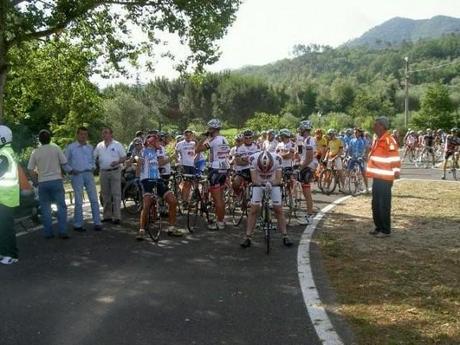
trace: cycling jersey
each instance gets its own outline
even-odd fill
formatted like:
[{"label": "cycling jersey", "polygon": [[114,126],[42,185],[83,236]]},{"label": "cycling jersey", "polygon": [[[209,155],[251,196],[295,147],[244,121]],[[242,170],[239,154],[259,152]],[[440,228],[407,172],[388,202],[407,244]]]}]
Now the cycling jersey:
[{"label": "cycling jersey", "polygon": [[347,151],[350,157],[355,158],[364,157],[365,152],[366,148],[366,143],[363,138],[359,137],[360,138],[355,138],[351,139],[349,144],[348,147],[348,151]]},{"label": "cycling jersey", "polygon": [[266,140],[263,144],[263,150],[269,151],[271,153],[275,153],[277,145],[278,145],[278,141],[274,139],[272,141]]},{"label": "cycling jersey", "polygon": [[430,135],[425,135],[424,134],[423,139],[424,146],[429,147],[433,147],[434,145],[434,138],[435,140],[434,136]]},{"label": "cycling jersey", "polygon": [[414,146],[417,141],[417,137],[414,135],[409,135],[406,139],[406,145],[408,146],[412,146],[410,147]]},{"label": "cycling jersey", "polygon": [[229,160],[229,156],[230,148],[227,140],[225,137],[218,135],[218,136],[211,138],[206,144],[207,147],[209,147],[210,151],[209,157],[210,163],[212,169],[224,170],[228,170],[230,167]]},{"label": "cycling jersey", "polygon": [[179,164],[183,166],[194,166],[195,154],[195,150],[196,142],[194,141],[190,141],[182,140],[176,144],[175,149],[179,156]]},{"label": "cycling jersey", "polygon": [[337,138],[336,138],[329,140],[328,145],[329,153],[329,157],[337,155],[339,153],[340,149],[343,149],[343,144],[341,140]]},{"label": "cycling jersey", "polygon": [[460,144],[460,138],[456,136],[451,135],[447,135],[445,143],[445,146],[444,151],[447,152],[455,152],[458,145],[459,146]]},{"label": "cycling jersey", "polygon": [[300,155],[300,161],[302,165],[306,160],[307,152],[308,151],[313,151],[313,156],[312,160],[309,164],[308,167],[315,169],[318,163],[317,158],[314,153],[315,153],[316,149],[316,142],[314,138],[310,136],[307,137],[303,139],[302,152]]},{"label": "cycling jersey", "polygon": [[[288,143],[281,142],[277,145],[276,149],[276,153],[279,154],[286,154],[290,152],[294,152],[295,144],[290,141],[286,142]],[[286,159],[282,158],[282,167],[285,168],[292,167],[292,158]]]},{"label": "cycling jersey", "polygon": [[140,176],[140,180],[151,179],[155,180],[160,178],[157,150],[152,148],[144,148],[141,153],[141,157],[143,160],[141,167]]},{"label": "cycling jersey", "polygon": [[[171,175],[171,165],[169,161],[168,163],[167,163],[159,168],[160,171],[160,175],[167,175],[167,176]],[[166,151],[164,146],[160,146],[160,147],[157,151],[158,158],[168,159],[169,157]]]},{"label": "cycling jersey", "polygon": [[[259,148],[254,142],[249,145],[244,144],[237,147],[235,151],[235,156],[237,156],[241,158],[248,158],[252,155],[259,151]],[[251,168],[250,167],[249,161],[247,164],[243,165],[238,165],[236,163],[234,167],[235,171],[240,171]]]}]

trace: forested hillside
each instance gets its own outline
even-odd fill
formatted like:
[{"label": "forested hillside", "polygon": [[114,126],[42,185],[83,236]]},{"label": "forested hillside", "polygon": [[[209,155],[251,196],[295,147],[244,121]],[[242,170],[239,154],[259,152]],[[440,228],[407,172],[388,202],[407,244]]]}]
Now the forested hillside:
[{"label": "forested hillside", "polygon": [[117,85],[99,91],[87,80],[93,70],[96,57],[86,54],[68,42],[47,42],[16,53],[12,56],[11,77],[8,84],[6,102],[6,120],[28,139],[42,127],[50,127],[57,135],[57,139],[63,142],[70,141],[78,124],[88,124],[96,136],[99,128],[104,124],[113,126],[119,139],[128,142],[137,129],[160,128],[177,132],[187,127],[202,128],[211,117],[219,117],[230,127],[242,128],[250,118],[253,126],[258,122],[253,119],[263,119],[261,126],[288,127],[294,128],[300,119],[311,118],[317,126],[343,128],[357,125],[369,129],[375,116],[386,115],[391,118],[393,127],[403,128],[405,62],[404,57],[408,56],[410,89],[410,126],[448,128],[459,123],[460,87],[460,35],[452,35],[433,40],[404,44],[400,47],[375,50],[364,47],[343,47],[335,49],[316,45],[295,47],[297,57],[276,62],[267,66],[247,67],[237,71],[193,75],[175,80],[157,79],[146,85]]}]

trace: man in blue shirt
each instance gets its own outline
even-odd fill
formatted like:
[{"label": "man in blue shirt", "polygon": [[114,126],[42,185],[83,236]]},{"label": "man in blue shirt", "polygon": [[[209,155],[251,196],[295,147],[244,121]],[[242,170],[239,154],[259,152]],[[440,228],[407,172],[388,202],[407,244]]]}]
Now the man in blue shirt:
[{"label": "man in blue shirt", "polygon": [[164,162],[164,157],[158,155],[158,150],[160,146],[159,136],[156,134],[152,134],[147,137],[145,146],[138,158],[137,164],[143,195],[143,206],[140,217],[140,228],[136,239],[140,241],[144,238],[146,226],[148,221],[148,215],[152,200],[151,196],[156,188],[156,196],[162,198],[168,205],[168,228],[167,233],[171,236],[182,236],[183,234],[180,230],[175,227],[176,221],[176,215],[177,201],[173,193],[169,189],[165,182],[161,177],[159,168]]},{"label": "man in blue shirt", "polygon": [[357,164],[363,177],[367,192],[368,188],[368,183],[366,175],[365,170],[364,160],[367,154],[368,146],[363,136],[363,130],[359,128],[355,128],[355,136],[350,140],[348,145],[347,154],[350,158],[347,169],[350,171],[352,170],[355,164]]},{"label": "man in blue shirt", "polygon": [[83,224],[83,215],[82,211],[83,195],[83,189],[85,188],[90,201],[93,221],[95,231],[99,231],[102,229],[99,209],[99,205],[95,183],[93,173],[95,166],[93,155],[93,146],[87,143],[88,137],[88,130],[84,127],[77,128],[77,140],[66,147],[65,154],[69,164],[72,168],[72,174],[71,181],[74,192],[75,199],[74,218],[74,230],[81,232],[85,231]]}]

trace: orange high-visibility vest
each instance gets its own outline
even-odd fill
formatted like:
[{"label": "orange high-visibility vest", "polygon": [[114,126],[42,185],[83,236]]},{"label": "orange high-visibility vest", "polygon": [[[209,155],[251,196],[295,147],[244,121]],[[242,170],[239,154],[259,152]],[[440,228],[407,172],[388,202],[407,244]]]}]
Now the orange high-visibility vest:
[{"label": "orange high-visibility vest", "polygon": [[387,132],[380,137],[374,140],[371,150],[369,154],[367,169],[367,176],[373,178],[381,179],[389,181],[393,181],[395,178],[395,172],[400,172],[401,162],[399,154],[399,148],[397,143],[391,135]]}]

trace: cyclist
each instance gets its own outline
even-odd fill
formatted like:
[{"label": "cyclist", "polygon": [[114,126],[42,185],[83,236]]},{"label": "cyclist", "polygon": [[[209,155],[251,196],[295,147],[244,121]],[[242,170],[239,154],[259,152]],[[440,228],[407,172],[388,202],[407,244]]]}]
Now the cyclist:
[{"label": "cyclist", "polygon": [[403,162],[409,152],[411,152],[412,157],[416,156],[415,155],[415,151],[416,147],[417,139],[415,131],[412,130],[411,129],[405,137],[405,141],[404,143],[405,147],[403,159]]},{"label": "cyclist", "polygon": [[434,169],[435,165],[435,159],[434,148],[435,138],[433,134],[433,131],[429,128],[428,128],[425,135],[423,135],[422,140],[422,146],[423,148],[420,155],[422,156],[424,152],[428,152],[426,153],[431,156],[432,160],[432,166]]},{"label": "cyclist", "polygon": [[271,129],[267,131],[267,139],[264,141],[263,146],[263,150],[267,150],[272,153],[275,153],[278,142],[275,138],[275,131],[272,129]]},{"label": "cyclist", "polygon": [[306,209],[307,213],[304,224],[309,224],[313,215],[313,201],[311,191],[311,182],[318,164],[315,154],[316,150],[316,143],[314,138],[310,134],[312,127],[312,123],[308,120],[300,121],[299,131],[303,138],[302,146],[300,148],[302,153],[299,153],[300,163],[299,181],[302,186],[302,191],[306,201]]},{"label": "cyclist", "polygon": [[158,156],[162,158],[162,163],[160,163],[160,167],[159,169],[161,177],[165,182],[168,185],[171,174],[171,160],[166,150],[166,147],[168,144],[169,139],[166,133],[162,132],[159,132],[158,136],[160,145],[157,149],[157,152]]},{"label": "cyclist", "polygon": [[363,130],[359,128],[355,128],[355,138],[351,139],[348,147],[347,153],[350,158],[348,162],[347,170],[350,171],[353,169],[355,164],[357,164],[363,177],[364,182],[365,184],[366,192],[368,192],[368,182],[365,170],[365,158],[367,155],[368,147],[363,137]]},{"label": "cyclist", "polygon": [[196,174],[195,163],[195,155],[196,157],[195,149],[196,143],[193,139],[193,131],[189,129],[185,129],[183,133],[184,139],[176,143],[175,148],[176,160],[181,168],[184,175],[189,175],[184,177],[184,181],[181,192],[182,196],[182,200],[184,201],[184,205],[185,207],[189,199],[191,184],[190,175],[194,176]]},{"label": "cyclist", "polygon": [[276,154],[280,156],[282,160],[282,172],[283,180],[289,182],[289,189],[292,191],[294,179],[293,172],[293,159],[295,155],[295,142],[291,141],[292,133],[287,129],[280,129],[280,141],[276,149]]},{"label": "cyclist", "polygon": [[346,129],[345,133],[342,137],[341,139],[344,145],[345,152],[346,151],[348,150],[348,146],[351,140],[352,138],[353,140],[353,129],[349,128],[347,129]]},{"label": "cyclist", "polygon": [[316,157],[319,162],[323,160],[325,156],[327,149],[327,140],[326,136],[323,135],[323,130],[321,129],[316,129],[315,132],[316,152]]},{"label": "cyclist", "polygon": [[[164,163],[165,159],[158,154],[160,147],[160,143],[158,135],[154,134],[148,136],[146,140],[145,146],[138,158],[138,162],[137,166],[143,193],[143,206],[140,217],[140,228],[136,240],[143,240],[148,219],[148,213],[152,202],[151,195],[156,187],[157,192],[157,196],[163,198],[168,205],[169,212],[168,219],[168,235],[175,236],[181,236],[184,234],[175,227],[176,221],[176,210],[177,202],[173,193],[169,190],[167,185],[160,175],[159,168]],[[158,209],[156,213],[160,213]]]},{"label": "cyclist", "polygon": [[252,130],[248,129],[243,132],[243,144],[237,147],[235,151],[234,169],[236,174],[233,180],[232,186],[235,193],[237,195],[241,194],[241,190],[244,181],[251,182],[250,168],[250,164],[249,159],[252,155],[259,151],[260,151],[257,145],[253,140],[254,134]]},{"label": "cyclist", "polygon": [[251,170],[252,189],[251,206],[249,211],[245,238],[240,247],[246,248],[250,247],[252,235],[255,227],[257,215],[261,205],[265,188],[271,191],[270,197],[272,202],[278,229],[283,234],[283,244],[288,247],[293,245],[287,234],[286,222],[282,207],[282,195],[280,186],[282,181],[282,159],[274,153],[270,153],[267,149],[250,156],[251,164],[250,172]]},{"label": "cyclist", "polygon": [[224,186],[227,178],[227,174],[230,167],[229,160],[229,144],[226,138],[220,135],[220,129],[223,127],[221,121],[217,119],[213,119],[208,122],[208,130],[198,144],[196,148],[196,152],[199,153],[210,149],[209,159],[210,163],[210,167],[208,175],[208,179],[210,183],[210,193],[215,205],[217,222],[208,226],[209,230],[223,230],[225,227],[224,218],[225,214],[224,191]]},{"label": "cyclist", "polygon": [[452,128],[451,130],[451,134],[446,136],[445,143],[444,153],[445,153],[443,165],[443,174],[442,179],[445,180],[446,178],[446,171],[448,159],[452,156],[452,164],[456,164],[454,165],[458,167],[458,148],[460,145],[460,139],[458,136],[458,128]]},{"label": "cyclist", "polygon": [[343,144],[341,140],[336,137],[336,133],[335,129],[330,129],[327,131],[328,143],[328,148],[325,159],[326,159],[328,166],[332,168],[334,165],[339,177],[340,182],[339,191],[343,193],[343,188],[345,181],[343,172],[342,167],[342,158],[341,158],[343,151]]},{"label": "cyclist", "polygon": [[230,149],[229,156],[229,162],[232,169],[236,168],[235,167],[235,155],[237,148],[243,144],[243,137],[241,134],[237,134],[234,138],[235,145]]},{"label": "cyclist", "polygon": [[133,151],[136,147],[136,143],[137,143],[140,141],[142,144],[144,140],[144,134],[142,131],[138,131],[135,133],[135,137],[131,142],[128,147],[128,151],[127,153],[131,156],[135,156],[135,154],[133,152]]}]

